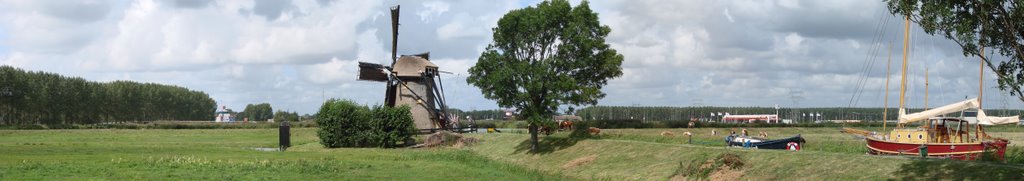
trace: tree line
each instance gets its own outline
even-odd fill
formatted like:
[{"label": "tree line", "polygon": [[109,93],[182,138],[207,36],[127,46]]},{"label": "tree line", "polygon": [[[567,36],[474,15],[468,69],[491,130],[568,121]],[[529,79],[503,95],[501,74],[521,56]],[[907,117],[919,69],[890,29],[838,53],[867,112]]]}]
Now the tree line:
[{"label": "tree line", "polygon": [[[719,120],[725,114],[735,115],[752,114],[774,114],[778,113],[781,119],[790,119],[796,122],[812,122],[816,120],[852,120],[881,121],[885,108],[844,108],[840,107],[826,108],[781,108],[777,110],[773,107],[711,107],[707,106],[697,107],[651,107],[629,106],[590,106],[577,111],[576,114],[585,120],[649,120],[653,121],[702,120]],[[986,114],[993,116],[1004,116],[1021,115],[1024,110],[1016,109],[985,109]],[[889,108],[886,120],[895,120],[898,116],[898,108]],[[924,111],[920,108],[908,108],[906,112],[911,113]],[[959,116],[957,112],[956,114],[947,116]]]},{"label": "tree line", "polygon": [[108,122],[148,121],[163,120],[211,120],[216,109],[216,102],[205,93],[177,86],[151,83],[141,83],[130,81],[116,81],[105,83],[90,81],[77,77],[71,77],[39,71],[27,71],[9,66],[0,66],[0,125],[49,124],[88,124]]},{"label": "tree line", "polygon": [[243,111],[237,114],[236,117],[239,119],[235,121],[241,121],[245,118],[249,118],[249,121],[266,121],[270,119],[274,118],[274,114],[272,106],[268,103],[261,103],[259,104],[247,104]]},{"label": "tree line", "polygon": [[496,109],[494,110],[478,110],[464,111],[459,109],[451,108],[447,110],[449,113],[454,114],[458,116],[460,120],[464,120],[468,116],[475,120],[485,120],[490,119],[499,120],[503,120],[505,115],[505,111]]}]

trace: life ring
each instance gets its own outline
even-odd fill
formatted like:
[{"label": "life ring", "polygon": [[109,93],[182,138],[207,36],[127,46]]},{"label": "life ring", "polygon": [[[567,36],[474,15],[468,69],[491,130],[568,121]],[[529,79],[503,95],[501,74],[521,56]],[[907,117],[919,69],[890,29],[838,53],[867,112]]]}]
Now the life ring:
[{"label": "life ring", "polygon": [[795,151],[799,151],[800,149],[800,145],[798,143],[794,142],[790,142],[788,143],[787,144],[787,150]]}]

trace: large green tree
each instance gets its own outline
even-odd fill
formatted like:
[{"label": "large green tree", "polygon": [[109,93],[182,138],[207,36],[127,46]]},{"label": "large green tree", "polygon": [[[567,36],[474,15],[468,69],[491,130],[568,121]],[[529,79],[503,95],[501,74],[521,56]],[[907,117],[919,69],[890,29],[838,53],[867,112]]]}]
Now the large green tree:
[{"label": "large green tree", "polygon": [[259,104],[247,104],[243,111],[238,117],[249,118],[249,121],[266,121],[274,118],[274,114],[272,106],[268,103],[261,103]]},{"label": "large green tree", "polygon": [[[1024,102],[1024,93],[1021,88],[1024,84],[1024,9],[1018,8],[1023,1],[1017,0],[951,1],[897,0],[887,0],[888,8],[892,14],[910,18],[914,22],[920,25],[926,33],[933,35],[940,35],[955,42],[961,46],[964,55],[970,57],[981,56],[987,66],[997,74],[999,88],[1009,92]],[[989,51],[993,51],[1004,57],[1008,56],[1009,60],[997,61],[988,56],[983,56]],[[984,52],[981,47],[985,47]]]},{"label": "large green tree", "polygon": [[540,125],[550,124],[550,117],[557,112],[559,106],[564,105],[576,106],[583,105],[593,105],[606,95],[600,90],[609,79],[623,75],[621,68],[623,56],[610,47],[604,40],[611,30],[608,26],[601,25],[597,14],[590,9],[587,0],[574,7],[564,0],[543,1],[538,5],[510,11],[499,20],[497,27],[493,28],[493,42],[487,46],[474,67],[470,68],[467,82],[481,89],[485,98],[495,100],[499,106],[516,108],[519,112],[530,124],[532,151],[537,151],[537,130]]}]

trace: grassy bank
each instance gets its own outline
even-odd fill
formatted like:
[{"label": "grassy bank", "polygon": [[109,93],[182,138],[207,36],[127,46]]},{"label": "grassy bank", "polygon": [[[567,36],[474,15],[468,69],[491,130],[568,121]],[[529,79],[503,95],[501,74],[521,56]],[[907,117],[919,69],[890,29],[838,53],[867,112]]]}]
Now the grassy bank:
[{"label": "grassy bank", "polygon": [[451,149],[325,149],[320,146],[315,136],[315,129],[294,129],[292,143],[297,146],[285,152],[258,151],[253,148],[268,148],[277,146],[277,129],[211,129],[189,130],[128,130],[112,129],[90,130],[0,130],[0,176],[0,180],[336,180],[489,180],[497,179],[526,180],[560,180],[561,178],[532,170],[513,164],[494,161],[465,150]]},{"label": "grassy bank", "polygon": [[[772,150],[746,150],[713,145],[682,144],[687,141],[679,136],[669,137],[657,135],[664,130],[646,129],[602,130],[602,137],[585,139],[571,137],[564,133],[542,138],[541,152],[534,154],[526,153],[529,148],[528,136],[523,134],[486,134],[476,135],[486,143],[469,148],[475,152],[493,159],[525,166],[546,172],[561,173],[578,179],[637,180],[663,180],[675,177],[757,180],[928,180],[941,179],[964,180],[1012,180],[1024,177],[1024,169],[1021,165],[984,162],[972,162],[901,157],[887,157],[867,155],[862,150],[863,142],[840,133],[836,129],[816,128],[774,128],[768,129],[781,137],[800,131],[809,141],[804,151],[795,152]],[[744,164],[736,169],[702,168],[707,165],[718,165],[715,159],[726,153],[737,155]],[[710,141],[721,142],[717,136],[699,135],[693,138]],[[679,135],[679,129],[671,129],[675,133]]]}]

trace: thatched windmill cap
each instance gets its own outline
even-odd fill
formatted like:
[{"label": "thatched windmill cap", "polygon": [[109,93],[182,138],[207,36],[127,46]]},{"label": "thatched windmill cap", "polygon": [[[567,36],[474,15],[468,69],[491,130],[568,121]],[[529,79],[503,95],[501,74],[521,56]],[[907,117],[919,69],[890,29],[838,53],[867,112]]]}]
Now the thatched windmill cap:
[{"label": "thatched windmill cap", "polygon": [[429,68],[436,69],[439,67],[428,60],[424,58],[417,56],[410,56],[404,55],[398,59],[394,66],[394,71],[397,77],[420,77],[425,70]]}]

